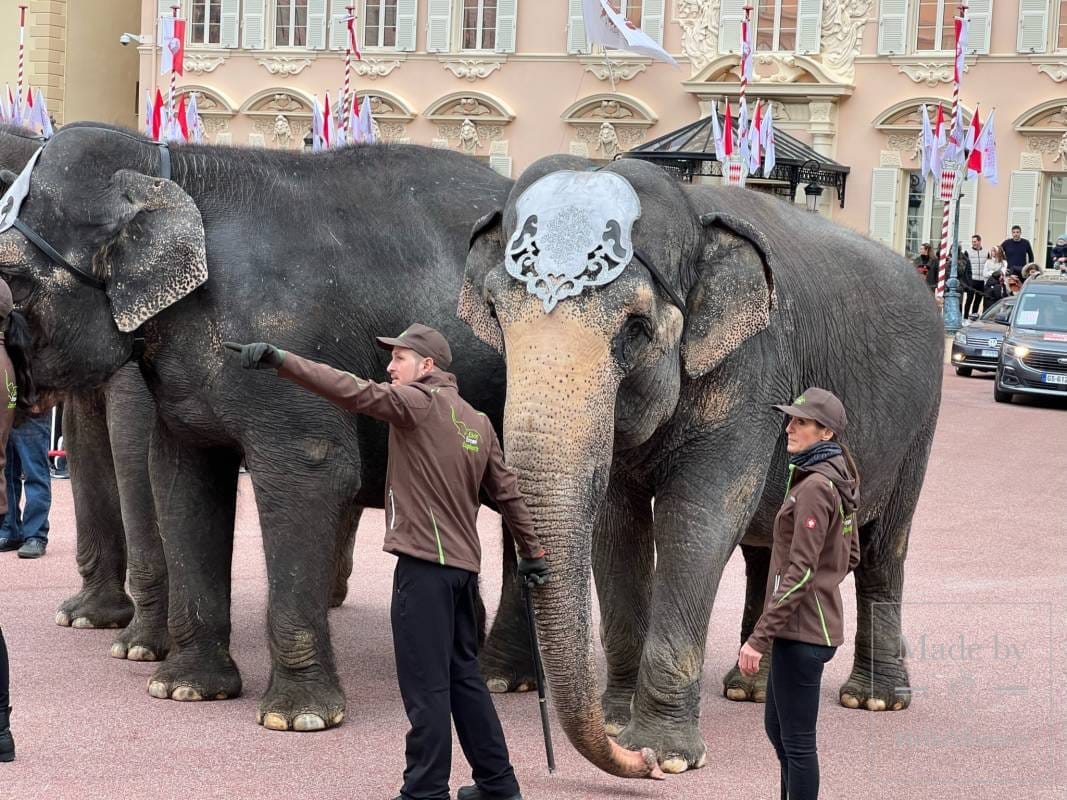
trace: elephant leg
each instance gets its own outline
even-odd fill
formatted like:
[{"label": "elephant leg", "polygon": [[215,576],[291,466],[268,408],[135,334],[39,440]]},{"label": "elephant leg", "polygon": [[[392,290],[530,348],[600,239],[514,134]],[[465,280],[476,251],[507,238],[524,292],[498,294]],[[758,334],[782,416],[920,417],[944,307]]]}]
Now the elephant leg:
[{"label": "elephant leg", "polygon": [[[654,512],[656,561],[650,629],[644,646],[630,722],[618,737],[618,743],[629,750],[654,749],[664,772],[679,772],[704,766],[707,751],[698,726],[702,672],[709,619],[722,571],[751,517],[761,491],[772,442],[763,447],[754,434],[750,445],[734,452],[723,448],[717,451],[717,463],[730,465],[730,471],[706,463],[698,481],[693,475],[679,475],[663,490],[657,491]],[[745,441],[741,432],[738,441]]]},{"label": "elephant leg", "polygon": [[64,405],[63,428],[69,466],[75,512],[77,569],[82,578],[82,590],[61,603],[56,616],[57,625],[79,628],[121,628],[128,624],[134,614],[133,603],[125,591],[126,569],[126,553],[119,495],[107,426],[104,401],[100,392],[87,392],[70,395]]},{"label": "elephant leg", "polygon": [[148,689],[152,697],[187,701],[233,698],[241,693],[241,676],[229,653],[230,631],[231,570],[239,456],[231,450],[192,447],[170,434],[162,421],[157,421],[152,437],[149,458],[151,481],[169,577],[168,624],[173,646],[166,660],[157,668],[149,680]]},{"label": "elephant leg", "polygon": [[517,556],[513,538],[502,520],[503,554],[502,583],[500,603],[487,639],[479,657],[481,671],[489,690],[496,693],[529,691],[536,688],[536,676],[530,644],[529,621],[522,595],[522,584],[517,571]]},{"label": "elephant leg", "polygon": [[612,480],[593,536],[592,563],[601,615],[600,634],[607,665],[606,687],[601,699],[607,733],[616,737],[630,721],[632,699],[637,686],[641,658],[649,627],[655,564],[655,549],[651,497],[636,486],[620,486],[619,480]]},{"label": "elephant leg", "polygon": [[329,604],[330,608],[340,607],[346,598],[348,590],[348,581],[353,569],[353,553],[358,527],[364,508],[354,504],[343,520],[338,534],[334,559],[334,567]]},{"label": "elephant leg", "polygon": [[126,538],[129,590],[135,601],[135,613],[133,619],[112,645],[110,656],[138,661],[161,661],[170,649],[170,638],[167,625],[168,587],[165,555],[158,527],[149,473],[149,445],[156,418],[156,406],[137,365],[128,364],[112,377],[105,389],[109,434],[114,461]]},{"label": "elephant leg", "polygon": [[[762,613],[765,601],[766,582],[768,576],[771,552],[770,548],[762,546],[748,545],[741,543],[741,549],[744,557],[746,570],[746,597],[741,627],[740,643],[744,643],[751,634]],[[741,673],[736,661],[723,679],[723,695],[731,700],[738,701],[750,700],[760,703],[765,702],[770,659],[769,650],[760,663],[760,669],[755,675],[747,676]]]},{"label": "elephant leg", "polygon": [[342,449],[324,439],[293,439],[293,452],[281,451],[275,443],[269,452],[245,450],[253,483],[267,561],[268,583],[268,628],[272,666],[269,686],[258,707],[257,721],[270,730],[317,731],[340,724],[345,714],[345,699],[336,669],[327,619],[335,561],[335,544],[358,486],[357,472],[338,460],[326,462],[327,454]]}]

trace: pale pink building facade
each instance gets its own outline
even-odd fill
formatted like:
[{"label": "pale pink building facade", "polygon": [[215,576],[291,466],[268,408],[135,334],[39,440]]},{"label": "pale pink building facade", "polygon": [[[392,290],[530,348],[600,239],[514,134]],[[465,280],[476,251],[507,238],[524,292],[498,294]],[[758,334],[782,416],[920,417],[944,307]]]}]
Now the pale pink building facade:
[{"label": "pale pink building facade", "polygon": [[[352,0],[363,59],[356,64],[352,85],[359,96],[370,95],[382,139],[458,149],[484,158],[495,168],[514,177],[541,155],[564,151],[606,159],[701,117],[712,99],[736,98],[738,54],[743,0],[621,0],[624,12],[678,59],[679,68],[589,46],[581,22],[581,0]],[[757,27],[758,75],[748,94],[773,102],[777,126],[851,169],[843,206],[832,189],[821,196],[820,212],[903,251],[914,252],[920,242],[939,237],[941,207],[916,177],[920,104],[951,100],[953,6],[945,0],[752,0]],[[1067,0],[972,0],[970,49],[961,102],[968,115],[980,101],[982,120],[996,107],[1000,184],[966,184],[960,208],[962,238],[978,230],[988,243],[1001,241],[1012,223],[1020,224],[1040,254],[1067,226]],[[283,148],[303,148],[313,96],[337,95],[343,81],[346,0],[180,0],[189,28],[185,75],[178,87],[198,93],[210,142]],[[169,83],[156,69],[155,20],[174,0],[142,0],[140,93]]]}]

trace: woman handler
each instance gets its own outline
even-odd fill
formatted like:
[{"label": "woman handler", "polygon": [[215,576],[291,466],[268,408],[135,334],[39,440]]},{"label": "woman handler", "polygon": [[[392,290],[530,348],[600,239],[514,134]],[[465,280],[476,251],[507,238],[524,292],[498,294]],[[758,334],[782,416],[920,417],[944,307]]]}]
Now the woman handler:
[{"label": "woman handler", "polygon": [[781,799],[812,800],[818,796],[819,782],[816,731],[822,670],[843,640],[843,618],[839,584],[859,562],[859,540],[854,514],[858,503],[859,476],[852,457],[839,441],[846,427],[845,409],[839,399],[830,392],[813,386],[788,406],[774,406],[790,416],[786,429],[790,465],[786,496],[775,521],[765,609],[753,632],[739,651],[738,663],[743,674],[756,674],[762,656],[773,646],[766,693],[765,728],[781,764]]}]

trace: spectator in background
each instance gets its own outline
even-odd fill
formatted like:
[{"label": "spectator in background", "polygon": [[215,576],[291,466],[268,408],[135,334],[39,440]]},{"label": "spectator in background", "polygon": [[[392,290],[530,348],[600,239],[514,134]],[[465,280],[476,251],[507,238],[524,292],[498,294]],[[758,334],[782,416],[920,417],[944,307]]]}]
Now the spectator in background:
[{"label": "spectator in background", "polygon": [[1001,246],[1011,272],[1017,276],[1021,276],[1022,270],[1025,265],[1035,260],[1033,250],[1029,241],[1021,237],[1021,227],[1015,224],[1011,229],[1011,238],[1004,241]]},{"label": "spectator in background", "polygon": [[[930,243],[923,243],[920,247],[919,255],[914,259],[913,263],[918,273],[924,277],[928,286],[936,286],[937,263],[932,253],[932,249]],[[933,277],[933,282],[931,285],[931,274]]]},{"label": "spectator in background", "polygon": [[984,294],[986,308],[990,307],[1007,295],[1007,291],[1004,280],[1004,272],[998,269],[991,274],[986,280],[984,284]]},{"label": "spectator in background", "polygon": [[1005,280],[1006,292],[1006,296],[1012,296],[1017,295],[1021,291],[1023,282],[1020,276],[1013,274],[1009,274]]},{"label": "spectator in background", "polygon": [[1051,251],[1052,263],[1051,268],[1056,269],[1062,272],[1067,272],[1067,233],[1056,238],[1056,244]]},{"label": "spectator in background", "polygon": [[[18,558],[35,559],[45,555],[48,540],[51,497],[51,480],[48,457],[51,435],[51,409],[41,410],[35,407],[22,424],[12,430],[7,444],[5,472],[8,509],[0,533],[0,551],[18,549]],[[19,509],[24,492],[26,500]]]},{"label": "spectator in background", "polygon": [[[989,255],[990,250],[985,248],[982,243],[982,237],[975,233],[971,238],[971,247],[966,251],[973,269],[977,277]],[[982,281],[986,276],[981,276]]]},{"label": "spectator in background", "polygon": [[1042,271],[1037,263],[1031,263],[1026,265],[1023,269],[1021,278],[1024,282],[1034,275],[1040,274]]},{"label": "spectator in background", "polygon": [[971,236],[971,246],[966,252],[970,261],[972,274],[968,286],[963,287],[969,302],[964,310],[964,317],[968,318],[972,314],[978,314],[982,312],[985,299],[984,292],[984,283],[989,273],[986,269],[986,264],[989,254],[989,250],[983,247],[981,235],[975,234]]}]

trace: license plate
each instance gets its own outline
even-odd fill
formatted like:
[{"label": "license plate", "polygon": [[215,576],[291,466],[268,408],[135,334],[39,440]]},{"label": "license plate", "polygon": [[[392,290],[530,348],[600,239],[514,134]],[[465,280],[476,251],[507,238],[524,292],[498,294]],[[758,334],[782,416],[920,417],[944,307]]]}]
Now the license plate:
[{"label": "license plate", "polygon": [[981,350],[981,356],[987,358],[995,358],[999,355],[997,350]]},{"label": "license plate", "polygon": [[1057,374],[1043,373],[1042,378],[1045,383],[1063,385],[1067,385],[1067,374]]}]

